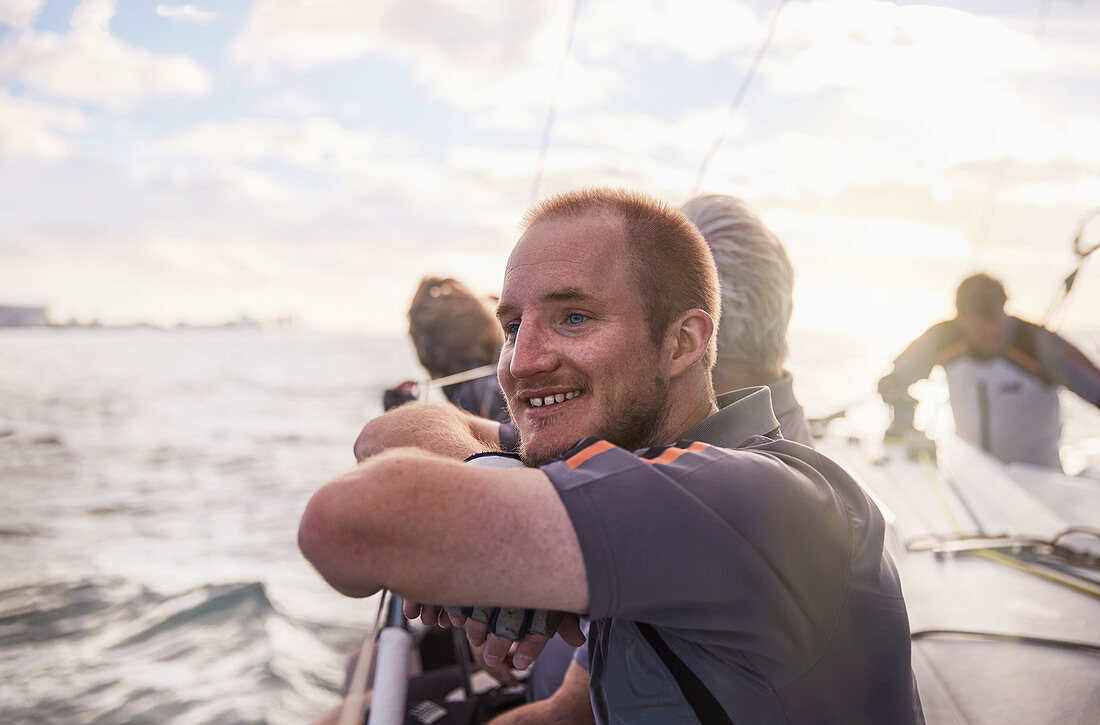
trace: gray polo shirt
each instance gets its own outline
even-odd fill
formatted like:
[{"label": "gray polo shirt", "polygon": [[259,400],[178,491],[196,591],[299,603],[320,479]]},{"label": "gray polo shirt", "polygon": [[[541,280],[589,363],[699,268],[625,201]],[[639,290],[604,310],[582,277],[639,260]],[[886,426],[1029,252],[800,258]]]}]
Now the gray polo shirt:
[{"label": "gray polo shirt", "polygon": [[588,575],[590,600],[589,667],[593,708],[599,723],[654,723],[695,722],[695,717],[667,668],[641,634],[635,623],[649,622],[737,723],[916,723],[922,721],[910,665],[909,625],[896,573],[883,548],[884,522],[874,505],[839,467],[807,447],[777,438],[778,427],[766,387],[721,395],[722,410],[688,431],[677,445],[630,452],[594,438],[581,442],[563,459],[542,467],[556,487],[576,530]]},{"label": "gray polo shirt", "polygon": [[809,446],[813,445],[811,431],[803,409],[795,397],[793,390],[793,377],[789,372],[785,372],[780,380],[768,384],[776,417],[781,427],[782,436],[786,439],[795,441]]}]

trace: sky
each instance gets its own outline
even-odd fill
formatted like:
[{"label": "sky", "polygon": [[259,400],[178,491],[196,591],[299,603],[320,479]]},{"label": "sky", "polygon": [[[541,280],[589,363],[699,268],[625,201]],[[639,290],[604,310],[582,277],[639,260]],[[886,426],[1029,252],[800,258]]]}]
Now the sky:
[{"label": "sky", "polygon": [[[780,2],[716,0],[478,0],[231,0],[176,4],[139,0],[0,0],[0,304],[48,305],[53,319],[211,323],[248,315],[265,321],[289,314],[306,328],[398,335],[417,281],[426,273],[457,277],[479,292],[495,294],[541,167],[536,197],[583,185],[631,186],[679,205],[688,199],[707,153],[726,129],[699,188],[744,197],[786,244],[796,270],[794,329],[842,331],[903,341],[951,314],[954,288],[969,273],[986,270],[1007,282],[1011,311],[1038,321],[1075,262],[1071,241],[1088,214],[1100,206],[1100,2],[1091,0],[984,0],[916,3],[875,0],[792,0]],[[1100,261],[1086,263],[1059,327],[1100,328]],[[729,109],[774,18],[775,34],[736,114]],[[1100,219],[1085,226],[1085,241],[1100,242]],[[544,157],[540,154],[550,108],[555,112]]]}]

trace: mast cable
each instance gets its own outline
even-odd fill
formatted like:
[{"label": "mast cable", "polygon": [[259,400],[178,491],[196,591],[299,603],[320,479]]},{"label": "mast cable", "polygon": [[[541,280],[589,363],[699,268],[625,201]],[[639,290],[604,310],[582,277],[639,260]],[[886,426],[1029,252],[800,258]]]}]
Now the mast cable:
[{"label": "mast cable", "polygon": [[731,104],[726,120],[712,146],[702,163],[688,197],[689,200],[697,195],[708,170],[709,166],[720,147],[730,124],[743,100],[775,33],[780,13],[789,0],[780,0],[773,15],[769,28],[763,41],[759,47],[739,88]]},{"label": "mast cable", "polygon": [[369,665],[377,645],[377,639],[381,631],[381,625],[386,606],[389,590],[384,588],[379,593],[378,609],[375,617],[374,624],[364,640],[349,678],[347,692],[339,710],[338,725],[354,725],[363,718],[359,714],[360,700],[366,697]]},{"label": "mast cable", "polygon": [[1041,326],[1046,327],[1054,320],[1055,316],[1064,311],[1066,303],[1073,288],[1079,273],[1088,257],[1100,247],[1100,240],[1092,243],[1086,247],[1083,243],[1085,233],[1090,221],[1100,216],[1100,206],[1086,215],[1082,220],[1073,241],[1073,252],[1077,259],[1076,263],[1073,269],[1063,281],[1060,287],[1060,291],[1056,292],[1040,322]]},{"label": "mast cable", "polygon": [[[1012,156],[1007,152],[997,163],[992,175],[983,206],[983,210],[975,234],[975,244],[972,256],[975,266],[979,264],[984,254],[995,211]],[[1049,0],[1041,0],[1032,27],[1032,35],[1038,47],[1045,34],[1047,13],[1049,9]],[[1018,97],[1024,97],[1031,82],[1035,70],[1029,70],[1020,81],[1017,93]]]},{"label": "mast cable", "polygon": [[549,147],[557,110],[558,98],[564,72],[569,58],[581,5],[581,0],[576,0],[569,26],[566,47],[557,74],[546,119],[535,173],[529,193],[527,208],[531,208],[537,200]]}]

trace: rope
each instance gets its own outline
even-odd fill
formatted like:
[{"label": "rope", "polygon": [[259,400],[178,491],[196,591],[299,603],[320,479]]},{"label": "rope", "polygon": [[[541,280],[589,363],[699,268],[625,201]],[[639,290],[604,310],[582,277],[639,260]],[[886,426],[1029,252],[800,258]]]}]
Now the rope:
[{"label": "rope", "polygon": [[1100,655],[1100,646],[1082,642],[1041,637],[1005,634],[992,632],[956,629],[928,629],[915,631],[911,635],[911,639],[946,638],[971,639],[998,641],[1016,644],[1023,644],[1052,647],[1084,652],[1095,655]]},{"label": "rope", "polygon": [[[976,267],[984,254],[993,217],[1011,158],[1007,153],[996,166],[987,191],[982,215],[979,220],[975,235],[975,245],[972,257]],[[1032,35],[1038,45],[1045,33],[1046,19],[1049,8],[1049,0],[1041,0],[1032,29]],[[1022,98],[1027,90],[1032,79],[1033,71],[1028,71],[1020,82],[1017,95]]]},{"label": "rope", "polygon": [[1095,242],[1091,246],[1085,247],[1082,243],[1087,225],[1093,219],[1100,217],[1100,206],[1089,213],[1082,221],[1079,226],[1078,231],[1074,239],[1074,252],[1079,258],[1084,259],[1100,248],[1100,241]]},{"label": "rope", "polygon": [[978,555],[989,560],[1062,585],[1095,598],[1100,598],[1100,587],[1090,581],[1063,572],[1055,568],[1038,563],[1021,560],[998,551],[985,549],[974,552]]},{"label": "rope", "polygon": [[374,625],[361,646],[352,674],[345,697],[340,709],[338,725],[356,725],[361,719],[359,705],[362,698],[366,696],[366,689],[368,674],[368,664],[374,652],[376,639],[381,630],[381,623],[387,597],[389,591],[384,588],[379,594],[379,606],[376,615]]},{"label": "rope", "polygon": [[929,451],[921,450],[918,456],[922,469],[950,523],[956,534],[963,533],[960,524],[949,503],[937,470]]},{"label": "rope", "polygon": [[1060,317],[1057,324],[1054,320],[1055,316],[1062,312],[1079,274],[1087,258],[1100,247],[1100,240],[1087,246],[1083,243],[1086,229],[1090,221],[1100,216],[1100,208],[1097,208],[1086,215],[1082,220],[1073,241],[1073,251],[1077,261],[1072,271],[1063,281],[1060,287],[1060,292],[1056,293],[1043,316],[1040,322],[1041,326],[1053,329],[1061,322]]},{"label": "rope", "polygon": [[557,110],[558,98],[564,72],[570,53],[581,4],[581,0],[576,0],[568,31],[568,37],[564,54],[558,70],[544,129],[535,173],[530,190],[527,207],[532,207],[537,200],[549,147]]},{"label": "rope", "polygon": [[[1036,562],[1024,561],[992,549],[979,549],[970,553],[985,559],[1062,585],[1087,595],[1100,598],[1100,587],[1090,581],[1063,572],[1053,567]],[[931,456],[925,451],[921,451],[919,457],[922,468],[929,483],[932,488],[941,507],[958,535],[963,533],[959,524],[941,486],[938,470],[932,463]],[[981,530],[981,522],[971,514]],[[965,507],[965,499],[960,496],[960,500]]]},{"label": "rope", "polygon": [[496,374],[497,367],[496,364],[489,364],[450,375],[425,381],[421,385],[419,399],[426,400],[430,390],[433,388],[440,388]]},{"label": "rope", "polygon": [[688,197],[689,200],[697,195],[708,170],[710,164],[721,145],[729,126],[746,94],[748,89],[754,78],[764,56],[776,31],[780,13],[786,4],[788,0],[780,0],[772,18],[770,26],[764,39],[757,51],[751,63],[747,73],[731,104],[725,123],[722,127],[710,150],[704,159]]}]

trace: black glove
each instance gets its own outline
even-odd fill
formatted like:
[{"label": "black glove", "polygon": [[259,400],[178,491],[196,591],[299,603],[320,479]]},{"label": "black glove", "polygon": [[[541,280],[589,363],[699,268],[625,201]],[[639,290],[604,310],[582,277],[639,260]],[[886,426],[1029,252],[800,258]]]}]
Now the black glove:
[{"label": "black glove", "polygon": [[565,615],[563,612],[548,610],[537,610],[517,608],[444,607],[449,614],[465,616],[487,625],[492,634],[515,641],[521,639],[528,634],[536,634],[544,636],[549,639],[553,637]]},{"label": "black glove", "polygon": [[417,399],[417,385],[411,381],[407,381],[397,386],[385,390],[383,396],[383,410],[387,411],[402,404],[413,401]]}]

